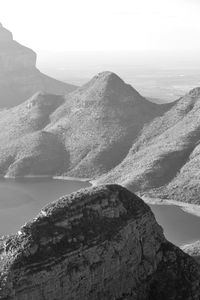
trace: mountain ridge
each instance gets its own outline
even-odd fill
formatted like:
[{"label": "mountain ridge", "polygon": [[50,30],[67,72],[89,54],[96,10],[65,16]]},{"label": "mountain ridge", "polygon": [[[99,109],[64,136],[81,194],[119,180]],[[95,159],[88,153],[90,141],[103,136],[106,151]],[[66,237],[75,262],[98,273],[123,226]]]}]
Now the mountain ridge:
[{"label": "mountain ridge", "polygon": [[[20,163],[20,176],[23,175],[21,164],[24,157],[20,155],[20,139],[24,140],[25,136],[29,144],[33,146],[37,144],[33,139],[38,137],[32,133],[39,131],[48,132],[55,137],[64,156],[60,160],[64,162],[62,170],[55,169],[50,175],[64,175],[78,177],[93,177],[105,173],[119,163],[127,154],[129,149],[144,125],[148,123],[155,117],[162,114],[169,107],[152,103],[140,95],[134,88],[127,84],[114,73],[106,71],[98,74],[92,78],[89,82],[76,90],[64,96],[52,95],[41,92],[37,93],[25,102],[19,105],[1,112],[0,128],[5,128],[2,131],[0,145],[0,173],[7,177],[19,174],[16,168]],[[30,158],[30,171],[32,159],[26,151],[26,165]],[[5,167],[1,167],[1,162],[3,166],[10,164],[8,175]],[[51,161],[59,158],[52,153]],[[44,170],[39,172],[45,175],[45,167]],[[24,176],[38,174],[27,174],[25,171]],[[34,148],[30,148],[31,154]],[[11,165],[15,166],[14,171]],[[20,161],[16,158],[21,157]]]},{"label": "mountain ridge", "polygon": [[[109,71],[100,73],[87,83],[72,93],[66,96],[66,102],[55,111],[52,116],[52,124],[47,127],[47,131],[56,132],[62,131],[62,123],[68,122],[65,116],[67,115],[70,121],[68,127],[71,132],[71,137],[67,145],[75,153],[80,148],[85,148],[82,154],[75,154],[76,163],[84,157],[86,162],[75,169],[72,164],[71,176],[82,175],[88,170],[86,177],[97,175],[107,170],[106,164],[110,168],[120,160],[127,153],[129,146],[133,141],[137,134],[144,124],[148,122],[157,115],[162,113],[165,109],[165,106],[160,106],[147,100],[139,94],[136,90],[126,83],[115,74]],[[99,164],[100,169],[97,173],[89,170],[88,162],[94,161],[94,164]],[[113,156],[113,161],[108,159],[104,162],[109,155]],[[93,149],[93,153],[88,150],[87,144]],[[115,161],[114,160],[114,155],[117,155]],[[97,148],[98,153],[94,154]],[[119,154],[114,154],[113,151]]]},{"label": "mountain ridge", "polygon": [[200,136],[198,132],[200,127],[199,113],[200,107],[200,88],[195,88],[175,102],[173,107],[166,112],[163,116],[156,118],[147,126],[143,130],[127,156],[121,164],[114,169],[108,174],[97,182],[117,182],[123,184],[136,192],[148,193],[152,196],[195,203],[199,205],[198,198],[198,193],[199,189],[198,184],[198,153]]}]

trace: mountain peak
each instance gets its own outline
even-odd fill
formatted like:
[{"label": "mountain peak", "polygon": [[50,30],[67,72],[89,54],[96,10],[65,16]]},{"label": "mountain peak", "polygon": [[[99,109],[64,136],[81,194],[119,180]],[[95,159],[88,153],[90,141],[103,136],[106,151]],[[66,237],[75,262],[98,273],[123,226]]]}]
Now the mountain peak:
[{"label": "mountain peak", "polygon": [[79,92],[90,92],[94,93],[94,91],[98,91],[98,95],[99,93],[104,96],[107,94],[113,93],[118,97],[123,94],[127,96],[133,95],[133,92],[138,95],[140,95],[134,89],[131,85],[127,84],[116,74],[110,71],[106,71],[99,73],[96,75],[87,83],[80,88],[79,87]]},{"label": "mountain peak", "polygon": [[113,79],[123,81],[116,73],[109,71],[105,71],[98,73],[94,78],[98,79],[96,80],[101,79],[108,79],[106,80],[110,79]]},{"label": "mountain peak", "polygon": [[94,84],[95,81],[100,83],[100,82],[105,84],[110,83],[108,84],[119,85],[124,85],[125,83],[118,75],[110,71],[104,71],[97,74],[97,75],[92,78],[91,82],[93,82]]}]

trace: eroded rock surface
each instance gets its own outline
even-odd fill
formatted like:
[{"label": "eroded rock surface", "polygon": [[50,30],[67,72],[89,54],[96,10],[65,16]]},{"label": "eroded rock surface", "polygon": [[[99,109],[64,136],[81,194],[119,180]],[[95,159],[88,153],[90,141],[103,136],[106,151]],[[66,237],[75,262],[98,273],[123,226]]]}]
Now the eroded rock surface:
[{"label": "eroded rock surface", "polygon": [[0,298],[6,300],[26,300],[30,299],[45,300],[84,300],[88,299],[123,300],[155,300],[200,299],[200,269],[194,260],[178,248],[166,241],[162,229],[157,223],[149,207],[139,198],[127,190],[117,185],[109,185],[85,189],[61,198],[45,207],[37,217],[22,227],[18,234],[8,237],[2,237],[0,245],[1,252],[0,275]]},{"label": "eroded rock surface", "polygon": [[200,263],[200,242],[199,240],[195,242],[190,244],[183,245],[181,248],[183,251],[191,256],[199,263]]}]

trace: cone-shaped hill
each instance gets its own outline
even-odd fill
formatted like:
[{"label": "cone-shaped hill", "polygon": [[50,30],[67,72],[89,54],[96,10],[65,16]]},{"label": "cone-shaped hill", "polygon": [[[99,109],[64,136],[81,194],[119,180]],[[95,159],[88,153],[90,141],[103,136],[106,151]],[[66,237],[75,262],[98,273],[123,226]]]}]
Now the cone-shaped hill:
[{"label": "cone-shaped hill", "polygon": [[149,123],[152,119],[164,113],[169,107],[169,105],[160,105],[152,103],[141,96],[136,90],[126,83],[115,74],[110,72],[103,72],[94,77],[91,81],[75,91],[63,97],[42,93],[38,93],[25,102],[13,108],[2,111],[0,115],[0,174],[8,176],[43,175],[49,175],[64,174],[81,177],[93,177],[104,173],[110,170],[121,162],[126,156],[128,152],[144,125]]},{"label": "cone-shaped hill", "polygon": [[110,72],[103,72],[94,77],[91,81],[67,96],[65,102],[51,115],[51,123],[47,126],[46,130],[62,137],[63,142],[70,153],[70,174],[74,176],[94,176],[106,172],[120,162],[126,155],[143,126],[155,117],[161,114],[168,107],[152,103],[141,96],[136,90],[126,83],[115,74]]}]

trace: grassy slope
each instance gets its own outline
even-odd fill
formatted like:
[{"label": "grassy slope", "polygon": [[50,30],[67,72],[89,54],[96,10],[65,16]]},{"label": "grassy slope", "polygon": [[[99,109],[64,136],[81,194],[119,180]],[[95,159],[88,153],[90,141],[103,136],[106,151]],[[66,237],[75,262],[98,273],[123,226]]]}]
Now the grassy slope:
[{"label": "grassy slope", "polygon": [[57,175],[66,174],[71,176],[86,177],[96,176],[108,171],[119,163],[127,154],[134,141],[144,125],[154,118],[154,117],[163,113],[167,106],[154,104],[148,101],[129,85],[125,84],[118,76],[110,72],[103,72],[94,77],[91,81],[82,87],[64,97],[41,93],[36,94],[30,99],[24,103],[10,109],[4,110],[0,113],[0,174],[8,176],[38,175],[45,174]]},{"label": "grassy slope", "polygon": [[200,105],[200,89],[196,88],[188,93],[186,96],[178,100],[170,110],[162,116],[156,119],[150,124],[144,128],[137,140],[133,145],[127,156],[122,163],[97,182],[118,182],[123,184],[135,191],[142,191],[147,192],[154,196],[199,204],[199,193],[200,189],[199,182],[200,177],[199,172],[200,150],[199,146],[200,130],[200,119],[199,115]]},{"label": "grassy slope", "polygon": [[49,115],[64,101],[63,97],[47,94],[37,93],[30,99],[24,103],[11,109],[1,111],[0,116],[0,174],[11,176],[21,176],[30,174],[43,175],[55,173],[62,170],[64,164],[63,159],[67,165],[68,156],[64,147],[55,135],[44,131],[44,127],[49,123]]},{"label": "grassy slope", "polygon": [[71,94],[67,95],[65,103],[54,112],[51,117],[51,123],[47,126],[46,130],[62,137],[64,143],[70,154],[70,170],[69,174],[73,176],[82,176],[87,177],[96,176],[109,170],[118,164],[127,154],[133,142],[144,125],[156,116],[161,114],[166,107],[154,104],[148,101],[129,85],[125,84],[117,75],[110,72],[103,72],[94,77],[91,81]]}]

